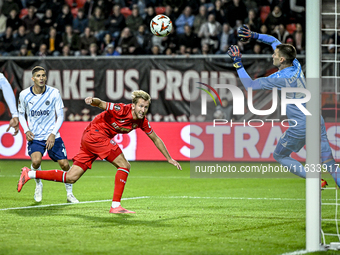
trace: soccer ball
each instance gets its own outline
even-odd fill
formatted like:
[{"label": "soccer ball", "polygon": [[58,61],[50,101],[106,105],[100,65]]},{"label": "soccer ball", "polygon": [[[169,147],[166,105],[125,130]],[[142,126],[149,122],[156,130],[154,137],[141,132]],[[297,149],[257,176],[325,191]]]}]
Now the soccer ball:
[{"label": "soccer ball", "polygon": [[172,29],[172,22],[168,16],[161,14],[156,16],[151,20],[150,25],[150,29],[153,34],[157,36],[162,37],[169,35]]}]

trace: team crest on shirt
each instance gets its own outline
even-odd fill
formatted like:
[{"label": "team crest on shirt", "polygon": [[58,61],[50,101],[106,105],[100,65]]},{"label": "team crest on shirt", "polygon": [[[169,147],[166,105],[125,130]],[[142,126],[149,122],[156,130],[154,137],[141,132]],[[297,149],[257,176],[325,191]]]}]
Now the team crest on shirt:
[{"label": "team crest on shirt", "polygon": [[117,111],[118,111],[122,108],[118,105],[114,105],[114,109]]},{"label": "team crest on shirt", "polygon": [[47,105],[51,104],[50,103],[50,101],[48,100],[44,103]]},{"label": "team crest on shirt", "polygon": [[138,126],[138,124],[134,123],[132,125],[132,129],[136,129]]}]

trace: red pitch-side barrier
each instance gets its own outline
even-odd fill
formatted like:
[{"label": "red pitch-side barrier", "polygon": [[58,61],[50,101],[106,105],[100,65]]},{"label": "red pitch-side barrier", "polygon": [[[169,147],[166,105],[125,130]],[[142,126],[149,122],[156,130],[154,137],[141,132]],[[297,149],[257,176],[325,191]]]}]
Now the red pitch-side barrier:
[{"label": "red pitch-side barrier", "polygon": [[[153,129],[164,142],[172,157],[177,160],[186,161],[192,160],[207,161],[251,161],[270,162],[274,161],[272,152],[273,152],[278,140],[286,128],[278,124],[265,123],[262,127],[254,127],[244,126],[239,124],[232,127],[225,125],[221,125],[214,127],[212,123],[165,122],[150,122]],[[165,160],[164,156],[161,154],[144,132],[139,129],[133,131],[126,135],[117,135],[114,139],[122,148],[126,158],[129,160]],[[30,159],[27,153],[26,138],[21,127],[18,135],[14,137],[9,133],[5,133],[8,126],[8,121],[0,121],[0,159]],[[61,137],[64,140],[69,160],[79,151],[81,135],[89,122],[64,122],[60,130]],[[332,123],[326,123],[327,133],[333,152],[335,159],[340,159],[340,124]],[[305,148],[298,153],[293,155],[293,157],[304,162],[306,154]],[[48,155],[44,155],[43,159],[49,159]]]}]

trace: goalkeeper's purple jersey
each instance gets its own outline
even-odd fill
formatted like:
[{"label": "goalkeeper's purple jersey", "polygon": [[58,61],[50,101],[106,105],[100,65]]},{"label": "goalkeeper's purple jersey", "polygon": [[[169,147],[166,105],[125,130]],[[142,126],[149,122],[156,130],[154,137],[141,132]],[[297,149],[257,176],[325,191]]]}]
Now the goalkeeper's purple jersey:
[{"label": "goalkeeper's purple jersey", "polygon": [[[298,88],[306,88],[305,82],[305,78],[299,62],[296,58],[293,62],[293,66],[285,68],[267,77],[257,79],[257,81],[263,90],[272,90],[275,86],[280,92],[281,88],[287,87]],[[306,117],[302,111],[294,104],[288,104],[286,110],[286,114],[288,119],[290,119],[289,124],[290,126],[286,134],[297,138],[301,138],[305,136],[306,124]],[[287,99],[297,99],[304,98],[306,94],[300,93],[287,93]],[[306,107],[305,102],[302,106]],[[295,120],[297,123],[296,125]]]}]

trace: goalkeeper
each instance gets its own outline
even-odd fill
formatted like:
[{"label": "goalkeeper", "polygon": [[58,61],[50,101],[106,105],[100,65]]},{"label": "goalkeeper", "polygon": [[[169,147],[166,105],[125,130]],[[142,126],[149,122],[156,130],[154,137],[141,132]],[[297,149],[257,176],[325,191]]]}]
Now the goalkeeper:
[{"label": "goalkeeper", "polygon": [[[253,32],[245,25],[238,30],[239,39],[244,42],[253,39],[272,46],[274,52],[272,56],[273,60],[273,65],[277,67],[278,71],[267,77],[252,80],[244,68],[241,61],[241,55],[238,47],[234,45],[230,47],[227,53],[231,58],[236,69],[241,82],[246,89],[251,88],[254,90],[271,90],[275,87],[279,90],[286,87],[293,87],[305,88],[305,78],[299,62],[296,58],[296,50],[293,45],[286,44],[282,44],[274,37],[269,35]],[[292,173],[304,178],[306,177],[306,170],[302,164],[296,160],[290,157],[292,152],[298,152],[305,145],[306,127],[306,117],[295,104],[288,104],[286,111],[290,126],[281,137],[274,151],[273,155],[274,159],[282,165],[288,167]],[[340,187],[340,169],[337,177],[338,169],[331,150],[327,137],[324,120],[321,116],[321,162],[331,174],[338,186]],[[288,93],[286,98],[293,99],[303,98],[305,95],[301,93]],[[322,187],[328,184],[326,181],[322,180]]]}]

